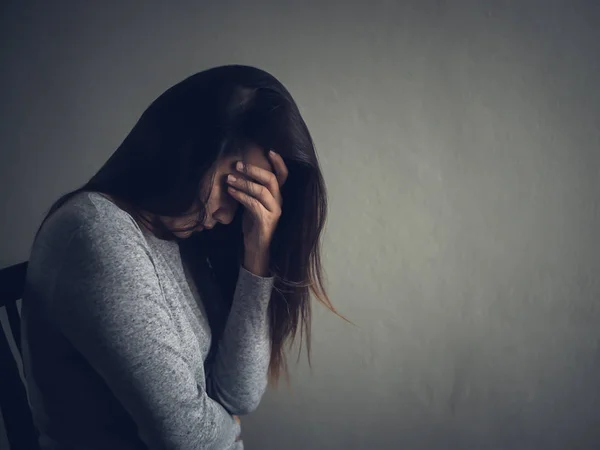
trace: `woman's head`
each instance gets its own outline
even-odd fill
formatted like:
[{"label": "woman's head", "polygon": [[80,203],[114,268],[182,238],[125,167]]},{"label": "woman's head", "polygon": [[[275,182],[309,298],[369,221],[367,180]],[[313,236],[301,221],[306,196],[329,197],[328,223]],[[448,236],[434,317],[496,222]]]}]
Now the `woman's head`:
[{"label": "woman's head", "polygon": [[272,338],[271,380],[275,381],[286,366],[283,350],[284,343],[292,341],[298,329],[305,331],[310,362],[310,314],[309,289],[328,307],[335,312],[323,288],[320,254],[320,237],[325,222],[327,207],[326,190],[311,136],[290,93],[276,78],[264,71],[249,66],[232,65],[213,68],[191,76],[167,90],[148,107],[120,146],[94,177],[81,188],[59,199],[50,211],[49,215],[79,190],[102,192],[114,198],[138,220],[164,239],[184,239],[201,230],[203,245],[212,246],[211,262],[227,256],[237,265],[215,264],[226,297],[231,299],[242,248],[240,215],[242,207],[227,193],[225,177],[234,171],[234,163],[240,159],[271,170],[267,152],[272,149],[281,155],[289,171],[288,179],[281,190],[283,200],[282,213],[271,245],[270,268],[276,279],[269,314]]},{"label": "woman's head", "polygon": [[[244,175],[234,169],[236,162],[243,159],[249,163],[272,172],[275,170],[265,155],[265,150],[256,145],[250,145],[242,152],[220,158],[215,165],[214,172],[206,173],[200,181],[199,198],[206,199],[203,206],[198,200],[183,216],[159,216],[158,219],[163,226],[170,230],[176,238],[183,239],[190,237],[195,232],[202,232],[205,228],[209,230],[220,224],[229,225],[234,219],[240,205],[227,191],[226,177],[231,173],[243,179]],[[201,216],[204,211],[204,217]]]}]

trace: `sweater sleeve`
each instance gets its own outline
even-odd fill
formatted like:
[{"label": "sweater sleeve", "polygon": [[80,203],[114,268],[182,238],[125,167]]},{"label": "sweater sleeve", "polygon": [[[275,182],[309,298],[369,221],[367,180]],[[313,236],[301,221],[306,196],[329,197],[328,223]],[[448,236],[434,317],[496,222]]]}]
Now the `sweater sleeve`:
[{"label": "sweater sleeve", "polygon": [[136,423],[141,440],[152,450],[226,449],[240,447],[235,441],[240,432],[240,425],[219,403],[211,399],[196,382],[193,374],[185,361],[178,335],[143,235],[132,223],[129,232],[124,232],[123,227],[103,221],[101,226],[87,225],[79,227],[68,244],[62,268],[56,284],[52,312],[59,329],[99,374]]},{"label": "sweater sleeve", "polygon": [[268,320],[268,306],[275,278],[258,276],[240,266],[238,279],[232,304],[222,336],[217,348],[215,360],[207,378],[207,387],[212,397],[218,400],[231,414],[242,415],[250,413],[257,408],[267,387],[267,376],[271,353],[270,332]]}]

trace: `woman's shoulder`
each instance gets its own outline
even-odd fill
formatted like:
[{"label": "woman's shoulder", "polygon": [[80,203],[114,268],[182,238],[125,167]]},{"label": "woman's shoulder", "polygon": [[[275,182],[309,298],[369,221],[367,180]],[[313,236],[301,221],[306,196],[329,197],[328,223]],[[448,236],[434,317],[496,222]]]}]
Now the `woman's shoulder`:
[{"label": "woman's shoulder", "polygon": [[79,192],[54,212],[43,224],[31,248],[27,276],[28,296],[33,292],[50,292],[57,282],[59,273],[75,273],[79,270],[87,270],[91,274],[96,269],[101,277],[101,268],[108,264],[118,264],[130,259],[131,248],[139,249],[145,254],[146,242],[138,225],[130,215],[108,199],[100,194],[92,192]]},{"label": "woman's shoulder", "polygon": [[139,239],[142,235],[142,231],[131,215],[119,207],[110,199],[104,195],[96,192],[80,192],[70,199],[53,213],[44,224],[35,242],[41,243],[46,247],[69,242],[74,235],[84,236],[88,239],[102,241],[113,239],[132,238]]}]

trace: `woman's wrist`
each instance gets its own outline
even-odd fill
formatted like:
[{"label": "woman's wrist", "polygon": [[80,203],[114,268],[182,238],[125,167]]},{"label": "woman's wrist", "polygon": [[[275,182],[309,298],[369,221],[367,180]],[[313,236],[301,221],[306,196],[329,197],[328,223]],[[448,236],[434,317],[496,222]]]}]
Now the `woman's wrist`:
[{"label": "woman's wrist", "polygon": [[248,271],[258,276],[265,277],[269,277],[269,257],[268,253],[264,252],[263,253],[253,254],[245,254],[244,259],[243,267]]}]

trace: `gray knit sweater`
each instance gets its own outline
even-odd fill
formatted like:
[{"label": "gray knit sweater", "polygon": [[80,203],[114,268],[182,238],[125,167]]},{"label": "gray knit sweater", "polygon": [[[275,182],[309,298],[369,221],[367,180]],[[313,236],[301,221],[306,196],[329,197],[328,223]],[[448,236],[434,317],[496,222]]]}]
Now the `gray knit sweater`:
[{"label": "gray knit sweater", "polygon": [[195,283],[182,259],[178,242],[159,240],[137,224],[130,215],[99,193],[79,193],[61,208],[45,223],[32,249],[22,307],[22,337],[24,368],[35,422],[42,434],[41,443],[44,449],[68,450],[122,450],[141,449],[164,450],[242,450],[242,441],[235,442],[241,429],[231,414],[242,415],[255,409],[266,389],[270,347],[267,310],[274,279],[254,275],[241,266],[232,306],[209,375],[205,374],[204,363],[211,345],[211,332]]}]

